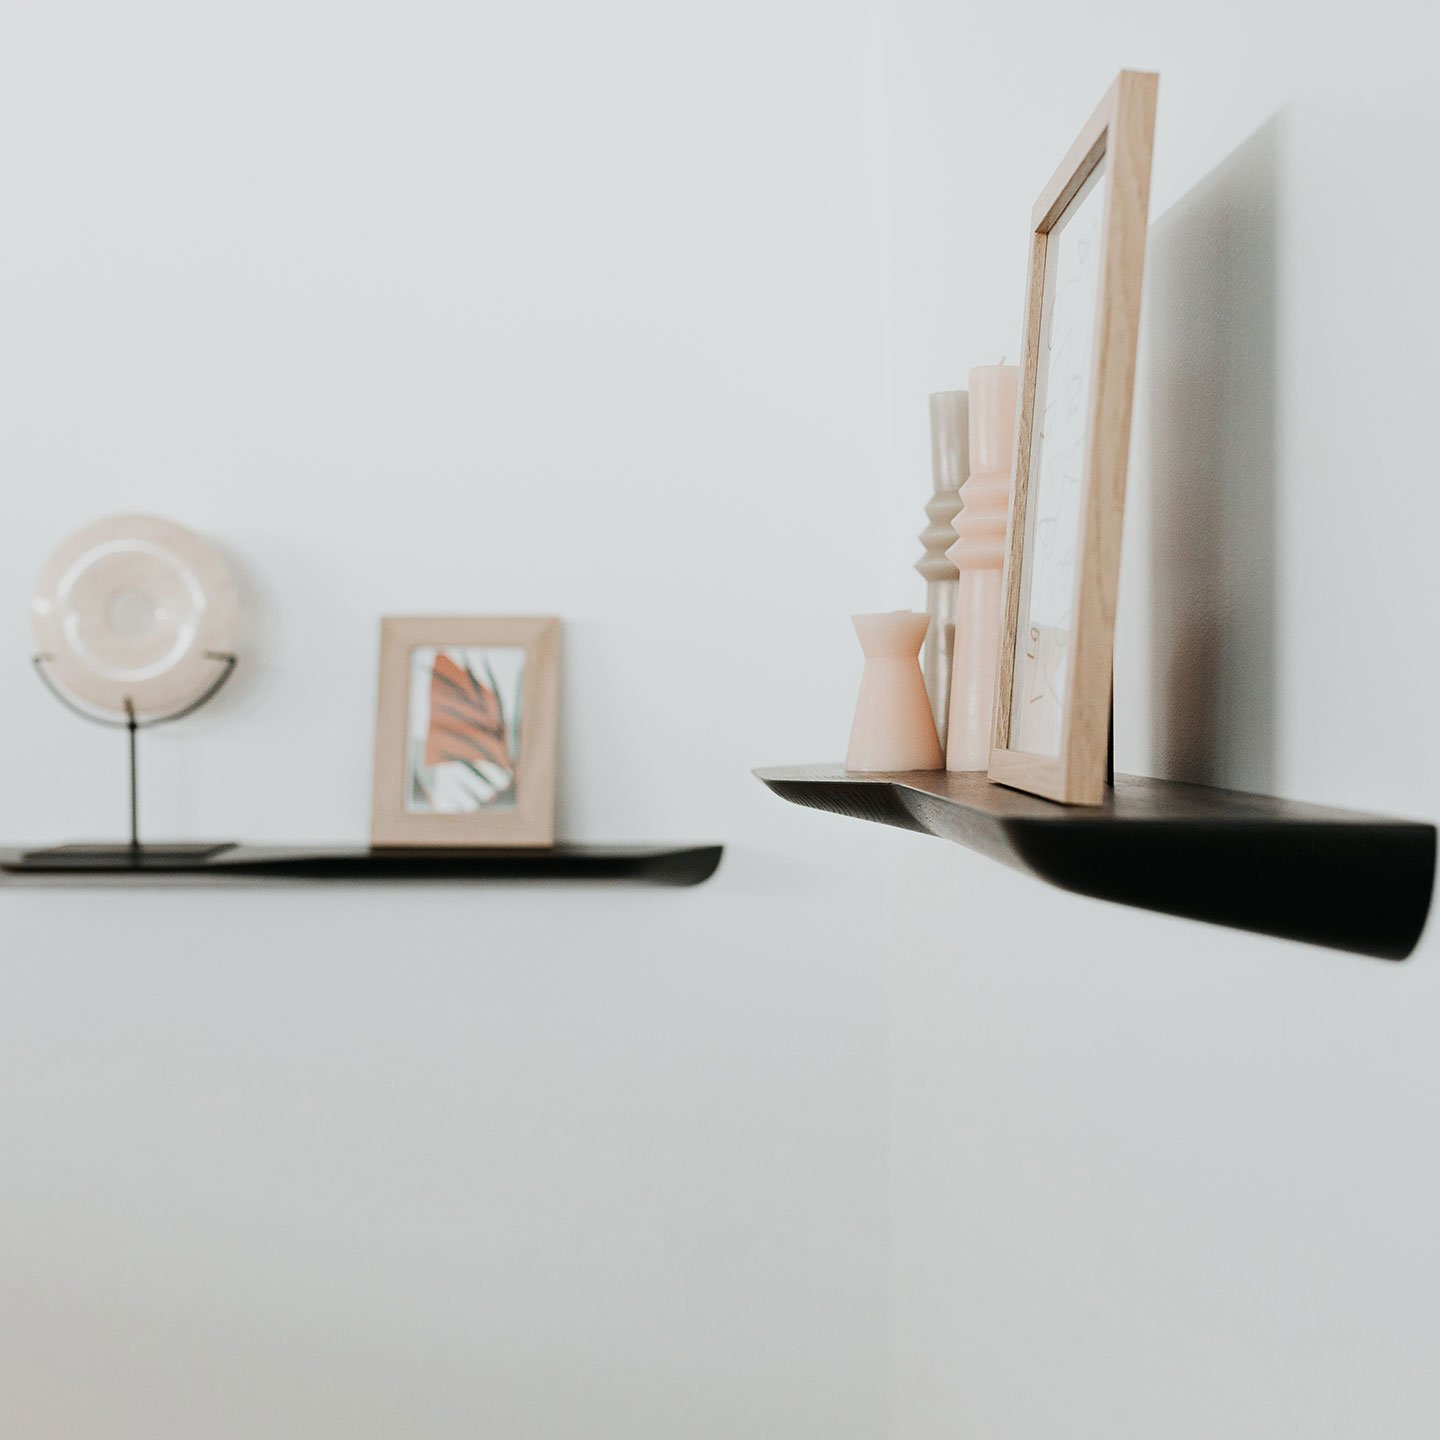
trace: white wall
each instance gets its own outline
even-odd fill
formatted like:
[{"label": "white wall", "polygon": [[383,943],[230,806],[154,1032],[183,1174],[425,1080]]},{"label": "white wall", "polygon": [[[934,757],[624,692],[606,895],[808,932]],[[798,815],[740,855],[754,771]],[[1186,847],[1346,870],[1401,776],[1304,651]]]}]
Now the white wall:
[{"label": "white wall", "polygon": [[[1162,73],[1145,317],[1117,655],[1117,765],[1432,819],[1440,812],[1433,536],[1440,518],[1426,419],[1440,374],[1428,332],[1440,298],[1430,250],[1437,210],[1426,176],[1440,111],[1427,71],[1435,34],[1419,7],[1384,4],[1330,12],[1286,3],[974,7],[892,0],[888,47],[893,205],[892,564],[899,577],[926,474],[924,393],[962,383],[967,365],[1017,353],[1028,208],[1118,67]],[[1432,930],[1409,964],[1397,967],[1108,907],[1044,889],[952,847],[897,834],[893,986],[894,1435],[904,1437],[1428,1438],[1440,1424],[1440,1383],[1430,1331],[1440,1279],[1440,1170],[1431,1141],[1440,1120],[1440,944]]]},{"label": "white wall", "polygon": [[562,828],[573,839],[725,839],[721,876],[697,892],[300,889],[231,893],[4,892],[0,913],[0,1431],[34,1438],[820,1435],[1422,1437],[1440,1414],[1428,1327],[1439,1280],[1435,938],[1402,968],[1192,926],[1053,893],[950,846],[776,807],[747,767],[840,753],[857,669],[846,612],[918,600],[912,565],[928,481],[925,394],[1016,348],[1031,200],[1117,67],[1162,71],[1152,241],[1118,670],[1120,765],[1427,817],[1440,810],[1429,539],[1440,517],[1424,439],[1436,294],[1427,175],[1437,117],[1417,15],[1390,3],[1332,15],[1288,4],[960,7],[926,1],[483,9],[439,4],[66,5],[1,10],[0,455],[10,508],[0,534],[2,833],[41,841],[117,830],[123,801],[115,741],[59,714],[25,670],[27,587],[48,545],[91,515],[133,506],[171,514],[221,539],[240,574],[249,618],[241,676],[212,712],[146,741],[145,819],[160,834],[359,839],[365,829],[376,619],[381,613],[553,611],[568,618]]},{"label": "white wall", "polygon": [[859,656],[843,616],[875,603],[880,573],[882,284],[873,18],[860,3],[507,7],[433,3],[65,4],[0,10],[0,464],[8,505],[0,536],[0,831],[8,841],[116,835],[124,822],[120,743],[62,714],[28,672],[28,589],[47,549],[89,517],[132,507],[171,515],[218,538],[240,575],[248,622],[238,679],[211,711],[144,740],[144,822],[158,835],[359,841],[366,834],[377,620],[382,613],[558,613],[567,619],[561,829],[574,840],[725,840],[721,874],[700,891],[402,889],[0,895],[0,1433],[30,1440],[216,1440],[221,1437],[875,1436],[885,1407],[885,1084],[882,912],[867,869],[884,841],[823,826],[797,844],[748,768],[842,748]]}]

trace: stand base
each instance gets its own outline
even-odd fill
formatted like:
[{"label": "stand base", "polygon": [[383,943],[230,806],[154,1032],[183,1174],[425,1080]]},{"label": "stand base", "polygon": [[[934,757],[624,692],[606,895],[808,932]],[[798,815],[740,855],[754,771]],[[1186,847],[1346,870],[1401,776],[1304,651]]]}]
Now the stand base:
[{"label": "stand base", "polygon": [[21,863],[24,868],[42,869],[52,867],[73,871],[80,870],[104,871],[170,867],[202,862],[234,847],[235,842],[201,842],[173,844],[67,844],[22,852]]}]

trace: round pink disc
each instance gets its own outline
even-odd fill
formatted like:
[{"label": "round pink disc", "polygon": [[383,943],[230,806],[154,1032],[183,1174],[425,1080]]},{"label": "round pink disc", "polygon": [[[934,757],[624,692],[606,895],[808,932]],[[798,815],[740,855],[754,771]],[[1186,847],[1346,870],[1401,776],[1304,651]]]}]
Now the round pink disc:
[{"label": "round pink disc", "polygon": [[37,653],[43,656],[47,676],[70,696],[94,709],[123,717],[128,699],[139,716],[156,717],[180,709],[198,698],[220,673],[221,662],[213,657],[234,651],[237,605],[233,579],[222,555],[210,541],[170,521],[145,515],[120,515],[92,522],[64,540],[44,565],[32,599],[32,626]]}]

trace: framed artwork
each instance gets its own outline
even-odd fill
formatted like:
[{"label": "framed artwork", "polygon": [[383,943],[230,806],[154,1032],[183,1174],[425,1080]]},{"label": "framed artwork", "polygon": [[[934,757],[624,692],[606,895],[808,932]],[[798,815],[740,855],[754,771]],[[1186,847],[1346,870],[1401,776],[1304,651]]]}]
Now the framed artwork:
[{"label": "framed artwork", "polygon": [[372,846],[546,847],[554,844],[560,643],[560,622],[552,617],[452,618],[387,618],[382,621],[379,691],[372,811]]},{"label": "framed artwork", "polygon": [[1128,71],[1121,73],[1042,193],[1033,212],[1010,518],[989,779],[1064,803],[1099,804],[1104,798],[1109,760],[1113,635],[1145,246],[1158,76]]}]

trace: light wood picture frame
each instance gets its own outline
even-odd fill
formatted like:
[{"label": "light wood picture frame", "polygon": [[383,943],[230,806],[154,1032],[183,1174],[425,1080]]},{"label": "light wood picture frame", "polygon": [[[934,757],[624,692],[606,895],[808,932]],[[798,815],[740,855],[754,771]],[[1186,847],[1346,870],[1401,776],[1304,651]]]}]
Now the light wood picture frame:
[{"label": "light wood picture frame", "polygon": [[372,847],[548,847],[554,844],[561,625],[555,617],[393,617],[382,620],[371,830]]},{"label": "light wood picture frame", "polygon": [[1114,624],[1146,236],[1158,75],[1122,71],[1033,207],[1024,332],[989,779],[1064,803],[1096,805],[1104,799],[1109,763]]}]

